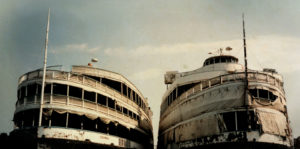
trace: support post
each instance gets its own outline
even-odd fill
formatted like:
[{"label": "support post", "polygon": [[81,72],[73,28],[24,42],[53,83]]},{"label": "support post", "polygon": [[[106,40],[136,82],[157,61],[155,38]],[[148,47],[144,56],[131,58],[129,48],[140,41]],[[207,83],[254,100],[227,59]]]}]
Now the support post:
[{"label": "support post", "polygon": [[44,97],[45,81],[46,73],[47,57],[48,40],[49,27],[50,21],[50,7],[48,10],[48,19],[46,33],[45,45],[44,60],[43,74],[42,85],[41,96],[40,105],[39,120],[38,126],[40,127],[42,124],[42,117],[43,107],[44,101],[43,103]]}]

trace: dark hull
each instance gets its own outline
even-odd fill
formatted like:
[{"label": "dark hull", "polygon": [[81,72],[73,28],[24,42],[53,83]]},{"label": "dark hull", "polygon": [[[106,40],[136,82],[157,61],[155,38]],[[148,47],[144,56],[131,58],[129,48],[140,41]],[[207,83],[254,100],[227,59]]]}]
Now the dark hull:
[{"label": "dark hull", "polygon": [[[3,137],[1,137],[1,141],[0,142],[3,146],[7,146],[9,148],[18,148],[39,149],[43,148],[44,149],[124,149],[124,147],[119,147],[112,144],[108,145],[99,144],[93,143],[88,140],[84,141],[78,141],[62,139],[57,139],[41,138],[37,138],[37,129],[27,129],[29,130],[24,130],[20,131],[16,130],[12,131],[9,136]],[[153,145],[148,145],[143,147],[146,149],[153,149]]]},{"label": "dark hull", "polygon": [[[294,147],[290,147],[283,145],[269,143],[253,142],[231,142],[229,143],[220,143],[205,145],[201,145],[193,147],[180,147],[180,145],[174,145],[174,144],[169,147],[172,149],[291,149]],[[165,149],[164,147],[160,147],[157,149]]]}]

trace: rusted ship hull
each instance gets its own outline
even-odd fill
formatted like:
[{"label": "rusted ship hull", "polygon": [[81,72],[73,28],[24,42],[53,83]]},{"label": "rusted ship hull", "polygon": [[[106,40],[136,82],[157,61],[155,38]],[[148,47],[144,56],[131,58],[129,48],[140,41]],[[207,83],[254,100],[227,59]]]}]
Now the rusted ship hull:
[{"label": "rusted ship hull", "polygon": [[[249,142],[244,142],[240,141],[242,142],[235,142],[221,143],[205,145],[198,146],[196,145],[193,147],[180,147],[176,146],[170,147],[173,149],[179,148],[184,149],[293,149],[284,145],[273,144],[271,143],[267,143]],[[196,144],[197,144],[197,141],[193,142]]]},{"label": "rusted ship hull", "polygon": [[13,148],[20,148],[24,147],[34,149],[67,149],[65,148],[80,149],[84,148],[93,149],[99,148],[110,149],[122,149],[133,148],[148,149],[152,149],[152,145],[146,143],[143,145],[127,139],[113,136],[106,134],[77,130],[71,130],[66,129],[66,131],[62,130],[64,128],[31,128],[29,129],[15,130],[11,132],[9,140],[12,140],[8,143]]},{"label": "rusted ship hull", "polygon": [[[270,147],[275,148],[291,148],[293,143],[292,136],[287,113],[285,93],[284,93],[282,77],[276,73],[267,71],[249,71],[247,80],[250,82],[245,90],[245,76],[242,67],[230,59],[234,58],[227,56],[222,56],[218,57],[213,57],[207,60],[204,67],[194,71],[190,72],[179,73],[175,72],[174,77],[167,76],[166,79],[175,78],[173,81],[167,80],[171,84],[164,96],[161,106],[161,112],[159,130],[158,149],[209,148],[254,148],[266,148]],[[225,58],[231,58],[226,61],[222,62]],[[231,61],[231,63],[226,62]]]}]

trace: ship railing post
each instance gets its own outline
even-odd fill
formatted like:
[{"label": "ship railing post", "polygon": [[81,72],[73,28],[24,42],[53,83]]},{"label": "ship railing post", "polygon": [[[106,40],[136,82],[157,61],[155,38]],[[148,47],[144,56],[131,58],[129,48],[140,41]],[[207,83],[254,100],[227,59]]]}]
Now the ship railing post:
[{"label": "ship railing post", "polygon": [[109,111],[108,102],[108,97],[106,97],[106,105],[107,115],[109,115]]},{"label": "ship railing post", "polygon": [[200,91],[202,91],[202,82],[200,82]]},{"label": "ship railing post", "polygon": [[70,79],[70,72],[68,72],[67,77],[68,82]]},{"label": "ship railing post", "polygon": [[[54,73],[56,72],[52,71],[51,76],[52,79],[56,78],[55,77]],[[46,77],[44,78],[47,78],[47,72],[45,72]]]},{"label": "ship railing post", "polygon": [[82,106],[84,109],[85,104],[84,106],[84,89],[82,89]]},{"label": "ship railing post", "polygon": [[68,128],[69,118],[69,113],[67,111],[66,122],[66,128]]},{"label": "ship railing post", "polygon": [[27,103],[27,86],[25,86],[25,91],[24,104],[23,103],[24,107],[25,107]]},{"label": "ship railing post", "polygon": [[36,83],[36,91],[34,97],[34,104],[38,103],[37,102],[38,89],[38,85]]},{"label": "ship railing post", "polygon": [[[53,83],[50,84],[51,88],[50,91],[51,89],[50,94],[50,104],[52,104],[53,100]],[[43,102],[42,104],[44,104]],[[45,85],[46,87],[46,84]]]},{"label": "ship railing post", "polygon": [[69,99],[70,101],[69,96],[69,85],[67,85],[67,100],[66,105],[69,105]]},{"label": "ship railing post", "polygon": [[98,95],[99,94],[95,93],[95,101],[96,109],[95,109],[98,113]]},{"label": "ship railing post", "polygon": [[235,129],[237,132],[238,128],[237,117],[237,112],[235,110],[234,114],[235,112]]}]

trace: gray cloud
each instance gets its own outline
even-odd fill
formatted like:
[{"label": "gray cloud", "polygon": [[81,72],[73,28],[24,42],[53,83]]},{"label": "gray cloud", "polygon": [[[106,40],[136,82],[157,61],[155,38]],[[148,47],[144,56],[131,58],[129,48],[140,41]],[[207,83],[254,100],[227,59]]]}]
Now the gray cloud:
[{"label": "gray cloud", "polygon": [[[48,65],[62,64],[68,66],[75,64],[87,64],[91,57],[96,57],[101,61],[95,66],[118,72],[126,76],[135,83],[149,100],[155,113],[154,118],[155,131],[157,132],[159,107],[161,96],[165,89],[163,82],[163,72],[169,70],[188,71],[200,67],[208,51],[226,46],[233,46],[236,50],[240,49],[241,29],[241,13],[245,12],[246,18],[247,36],[249,40],[249,60],[252,67],[259,68],[264,66],[269,67],[274,67],[285,75],[289,109],[293,126],[297,126],[300,122],[294,113],[298,113],[297,103],[297,86],[299,71],[299,62],[297,62],[298,46],[300,35],[300,15],[298,7],[300,2],[291,0],[285,1],[276,0],[271,2],[258,0],[239,0],[219,1],[213,0],[201,1],[195,0],[181,1],[177,0],[155,1],[91,0],[87,1],[79,0],[68,1],[64,0],[60,1],[16,0],[2,0],[0,8],[0,66],[1,70],[0,77],[0,88],[1,110],[0,115],[3,119],[0,123],[0,131],[9,132],[12,128],[11,121],[14,109],[14,104],[16,100],[17,80],[22,73],[41,67],[42,65],[47,9],[51,7],[51,19],[49,41],[49,50]],[[152,74],[153,79],[142,78],[143,74]],[[300,134],[299,128],[294,128],[296,135]],[[205,47],[209,42],[214,44]],[[241,53],[235,53],[240,57]]]}]

